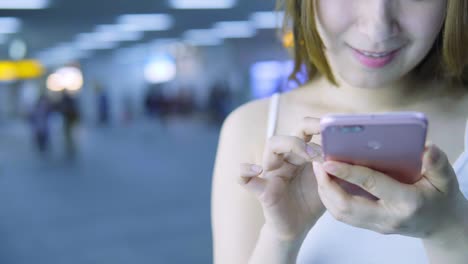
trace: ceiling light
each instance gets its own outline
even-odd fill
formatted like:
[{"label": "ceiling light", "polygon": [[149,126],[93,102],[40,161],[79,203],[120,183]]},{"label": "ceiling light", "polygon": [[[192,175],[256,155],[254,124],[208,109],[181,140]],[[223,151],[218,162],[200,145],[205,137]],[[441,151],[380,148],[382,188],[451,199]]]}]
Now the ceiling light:
[{"label": "ceiling light", "polygon": [[256,28],[261,29],[271,29],[278,28],[282,24],[284,17],[284,13],[282,12],[270,12],[267,11],[263,12],[257,12],[253,13],[250,17],[250,20]]},{"label": "ceiling light", "polygon": [[211,29],[192,29],[184,32],[182,36],[186,39],[201,39],[216,38],[217,33],[215,30]]},{"label": "ceiling light", "polygon": [[99,50],[112,49],[117,47],[118,45],[118,43],[114,42],[96,42],[91,41],[87,42],[80,42],[76,43],[76,47],[81,50]]},{"label": "ceiling light", "polygon": [[169,0],[169,4],[172,8],[179,9],[227,9],[231,8],[235,6],[237,1],[235,0]]},{"label": "ceiling light", "polygon": [[50,1],[46,0],[0,0],[0,9],[11,9],[9,10],[18,9],[42,9],[47,7]]},{"label": "ceiling light", "polygon": [[119,25],[123,30],[128,31],[162,31],[170,29],[173,25],[174,22],[172,16],[165,14],[126,14],[128,15],[123,15],[118,18]]},{"label": "ceiling light", "polygon": [[246,21],[229,21],[225,22],[219,22],[214,25],[214,30],[215,30],[218,37],[223,38],[248,38],[252,37],[256,35],[256,31],[255,29],[250,22]]},{"label": "ceiling light", "polygon": [[186,39],[185,42],[193,46],[216,46],[224,44],[222,39]]},{"label": "ceiling light", "polygon": [[73,67],[65,67],[57,69],[57,71],[49,75],[46,82],[47,88],[52,91],[56,91],[57,92],[65,90],[72,91],[77,91],[81,89],[83,85],[83,75],[80,69]]},{"label": "ceiling light", "polygon": [[7,39],[6,35],[0,34],[0,44],[4,44],[7,40]]},{"label": "ceiling light", "polygon": [[182,36],[185,41],[186,42],[192,45],[197,46],[209,46],[218,45],[222,44],[223,41],[217,35],[217,34],[216,30],[210,29],[191,29],[193,30],[188,30],[184,32]]},{"label": "ceiling light", "polygon": [[21,26],[21,22],[18,18],[10,17],[0,17],[0,34],[9,34],[18,32]]},{"label": "ceiling light", "polygon": [[145,67],[144,72],[144,76],[147,82],[155,84],[168,82],[172,80],[176,77],[177,71],[176,63],[174,61],[170,56],[166,55],[160,55],[151,59],[151,60]]},{"label": "ceiling light", "polygon": [[119,26],[115,25],[101,25],[97,27],[96,28],[95,33],[93,33],[95,40],[99,41],[108,42],[131,41],[135,41],[139,40],[144,37],[143,36],[143,32],[139,31],[126,31],[122,30]]}]

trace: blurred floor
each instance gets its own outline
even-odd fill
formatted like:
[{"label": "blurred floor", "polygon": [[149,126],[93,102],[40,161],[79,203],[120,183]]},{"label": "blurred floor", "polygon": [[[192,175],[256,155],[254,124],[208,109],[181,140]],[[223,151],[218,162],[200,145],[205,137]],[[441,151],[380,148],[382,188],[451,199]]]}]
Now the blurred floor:
[{"label": "blurred floor", "polygon": [[81,128],[78,134],[81,146],[79,156],[76,161],[68,161],[62,157],[59,138],[54,140],[54,148],[48,157],[41,158],[33,150],[28,129],[24,124],[18,123],[0,126],[0,264],[43,264],[133,263],[138,264],[153,263],[212,263],[209,204],[212,167],[216,148],[218,131],[194,120],[180,120],[172,122],[166,130],[156,123],[140,122],[121,128]]}]

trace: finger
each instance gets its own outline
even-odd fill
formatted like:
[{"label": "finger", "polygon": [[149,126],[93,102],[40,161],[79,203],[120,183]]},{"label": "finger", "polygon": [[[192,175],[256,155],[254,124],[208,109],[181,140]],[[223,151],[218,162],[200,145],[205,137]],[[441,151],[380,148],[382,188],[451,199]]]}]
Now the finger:
[{"label": "finger", "polygon": [[239,184],[241,185],[249,191],[256,195],[257,197],[261,195],[265,190],[266,184],[266,180],[259,177],[263,170],[260,166],[254,164],[242,163],[240,166],[240,173]]},{"label": "finger", "polygon": [[284,160],[286,154],[293,153],[302,158],[303,160],[301,163],[296,160],[292,160],[292,162],[297,162],[293,164],[296,165],[301,165],[310,160],[318,155],[313,148],[309,146],[302,140],[296,137],[288,136],[272,136],[268,141],[265,150],[263,158],[263,166],[265,170],[273,170],[279,168],[283,164]]},{"label": "finger", "polygon": [[327,161],[322,165],[326,172],[350,183],[355,184],[378,198],[388,201],[398,199],[404,197],[403,193],[409,192],[410,186],[399,182],[391,177],[370,168],[333,161]]},{"label": "finger", "polygon": [[370,227],[374,220],[377,219],[380,211],[377,202],[358,196],[352,196],[342,189],[336,181],[331,178],[319,163],[314,162],[314,172],[317,178],[317,182],[319,187],[318,190],[320,196],[323,203],[327,209],[333,216],[337,220],[357,227],[366,228]]},{"label": "finger", "polygon": [[[327,173],[319,163],[313,161],[313,167],[314,173],[317,179],[318,191],[321,197],[326,198],[330,203],[331,201],[330,207],[334,204],[344,208],[349,207],[348,203],[352,198],[352,196],[345,192]],[[329,194],[330,190],[335,190],[339,195],[331,197]]]},{"label": "finger", "polygon": [[251,177],[249,181],[245,183],[241,182],[241,185],[250,192],[254,194],[255,196],[259,198],[264,193],[268,182],[266,180],[259,177]]},{"label": "finger", "polygon": [[277,177],[281,178],[286,181],[289,181],[293,179],[297,172],[301,167],[285,162],[281,167],[275,170],[271,171],[267,171],[263,173],[262,178],[269,179],[275,178]]},{"label": "finger", "polygon": [[320,128],[320,119],[318,118],[310,117],[307,117],[303,118],[298,127],[293,133],[293,135],[304,140],[306,142],[310,142],[312,139],[314,135],[319,135],[321,131]]},{"label": "finger", "polygon": [[242,181],[248,182],[252,177],[259,176],[263,171],[262,167],[255,164],[243,163],[241,163],[240,166],[240,176]]},{"label": "finger", "polygon": [[458,188],[457,176],[445,153],[438,147],[434,144],[430,144],[424,154],[423,159],[423,170],[424,176],[435,188],[441,192],[445,193],[454,187]]},{"label": "finger", "polygon": [[283,160],[287,162],[284,163],[288,163],[297,167],[301,166],[307,162],[308,160],[303,158],[303,157],[293,152],[291,152],[283,154]]},{"label": "finger", "polygon": [[284,161],[286,161],[297,166],[301,166],[310,161],[310,159],[317,161],[323,161],[322,149],[321,146],[313,143],[308,143],[306,147],[306,151],[309,155],[311,157],[307,160],[306,160],[301,156],[293,152],[287,153],[283,155]]},{"label": "finger", "polygon": [[[312,158],[314,161],[318,161],[323,162],[323,151],[322,146],[319,145],[314,143],[307,143],[307,147],[312,149],[311,150],[314,154],[315,153],[316,156]],[[309,153],[310,151],[310,150],[308,151]]]}]

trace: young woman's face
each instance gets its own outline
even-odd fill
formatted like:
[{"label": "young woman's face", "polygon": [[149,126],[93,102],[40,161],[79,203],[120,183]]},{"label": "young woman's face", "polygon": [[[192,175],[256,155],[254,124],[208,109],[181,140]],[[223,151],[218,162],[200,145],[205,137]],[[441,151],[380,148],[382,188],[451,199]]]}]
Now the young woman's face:
[{"label": "young woman's face", "polygon": [[429,52],[442,28],[446,13],[446,0],[316,0],[316,19],[317,29],[325,45],[325,54],[336,77],[352,86],[364,88],[376,88],[401,79],[420,63]]}]

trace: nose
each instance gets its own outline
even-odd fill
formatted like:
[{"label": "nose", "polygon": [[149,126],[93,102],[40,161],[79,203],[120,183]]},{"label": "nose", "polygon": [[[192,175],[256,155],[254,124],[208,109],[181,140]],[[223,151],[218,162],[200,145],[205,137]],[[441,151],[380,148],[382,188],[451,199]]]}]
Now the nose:
[{"label": "nose", "polygon": [[358,26],[361,33],[369,38],[370,42],[375,44],[384,42],[398,34],[400,30],[395,14],[395,3],[398,1],[388,0],[370,0],[366,1],[361,1],[362,5],[358,8],[362,11],[359,13]]}]

